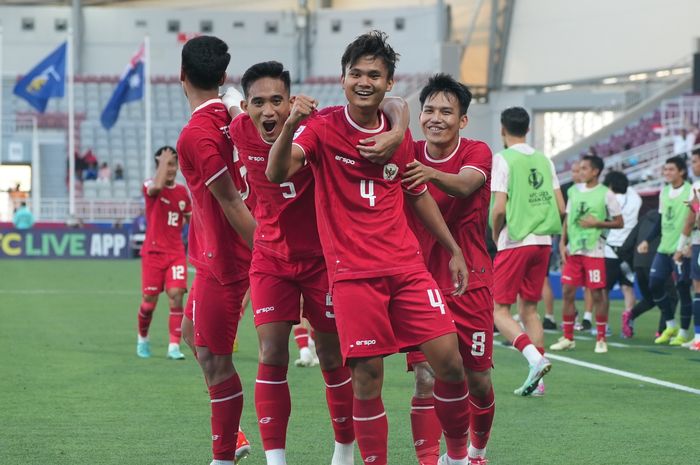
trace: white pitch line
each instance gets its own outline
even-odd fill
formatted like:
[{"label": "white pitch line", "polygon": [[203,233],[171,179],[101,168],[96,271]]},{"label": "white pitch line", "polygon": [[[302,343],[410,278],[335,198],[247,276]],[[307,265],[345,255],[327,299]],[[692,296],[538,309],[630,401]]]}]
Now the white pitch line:
[{"label": "white pitch line", "polygon": [[0,294],[25,295],[86,295],[84,294],[93,295],[129,295],[138,294],[138,291],[110,290],[77,290],[55,289],[0,289]]},{"label": "white pitch line", "polygon": [[554,354],[547,352],[547,358],[594,370],[616,375],[630,379],[660,386],[697,395],[700,395],[700,389],[690,387],[662,380],[622,370],[620,370],[592,363],[586,362],[563,356]]}]

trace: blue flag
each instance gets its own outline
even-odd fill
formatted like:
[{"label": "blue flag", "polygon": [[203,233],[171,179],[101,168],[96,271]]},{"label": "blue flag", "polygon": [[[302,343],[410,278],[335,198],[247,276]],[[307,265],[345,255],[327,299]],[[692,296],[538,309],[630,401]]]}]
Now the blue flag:
[{"label": "blue flag", "polygon": [[16,84],[13,93],[19,97],[24,99],[33,107],[42,114],[45,110],[49,99],[55,97],[63,97],[65,92],[67,44],[65,41],[55,50],[30,71],[21,79]]},{"label": "blue flag", "polygon": [[142,45],[130,61],[122,75],[109,101],[102,112],[100,120],[104,128],[108,130],[112,128],[118,119],[121,107],[125,103],[142,99],[144,95],[144,47]]}]

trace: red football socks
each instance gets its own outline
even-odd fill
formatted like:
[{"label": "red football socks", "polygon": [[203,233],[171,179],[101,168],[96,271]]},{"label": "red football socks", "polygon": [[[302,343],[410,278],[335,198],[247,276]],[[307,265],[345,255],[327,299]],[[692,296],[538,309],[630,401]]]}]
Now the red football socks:
[{"label": "red football socks", "polygon": [[562,322],[563,334],[565,338],[570,340],[573,341],[574,339],[574,321],[573,319],[568,321],[567,320],[563,320]]},{"label": "red football socks", "polygon": [[181,339],[181,329],[182,321],[184,314],[182,307],[171,307],[169,317],[169,331],[170,343],[179,344]]},{"label": "red football socks", "polygon": [[299,349],[308,347],[309,333],[307,329],[302,327],[298,327],[293,330],[295,341]]},{"label": "red football socks", "polygon": [[447,447],[448,456],[452,459],[459,460],[464,459],[467,455],[467,432],[469,425],[469,393],[466,380],[456,383],[451,383],[436,379],[434,386],[434,399],[435,411],[443,430]]},{"label": "red football socks", "polygon": [[289,388],[286,377],[287,373],[287,366],[274,366],[260,363],[258,367],[258,372],[255,387],[255,405],[262,442],[264,450],[285,449],[287,427],[291,411],[291,401]]},{"label": "red football socks", "polygon": [[427,398],[412,397],[411,410],[410,416],[412,432],[416,454],[420,465],[436,465],[439,457],[440,449],[440,438],[442,434],[442,428],[435,412],[433,397]]},{"label": "red football socks", "polygon": [[211,419],[212,439],[213,459],[233,461],[235,456],[237,437],[243,404],[243,393],[239,375],[235,373],[233,376],[218,384],[209,387],[212,414]]},{"label": "red football socks", "polygon": [[328,408],[330,414],[336,442],[343,444],[348,444],[353,442],[355,438],[354,428],[352,419],[353,411],[353,394],[350,370],[346,367],[340,367],[330,371],[322,371],[326,387],[326,396]]},{"label": "red football socks", "polygon": [[521,333],[521,334],[517,336],[513,342],[513,346],[519,351],[522,352],[528,345],[532,344],[532,343],[529,337],[526,333]]},{"label": "red football socks", "polygon": [[606,339],[606,332],[608,319],[607,315],[600,315],[596,314],[596,323],[597,337],[597,341],[604,340]]},{"label": "red football socks", "polygon": [[469,399],[469,405],[471,416],[469,425],[471,444],[475,449],[485,449],[488,442],[495,412],[495,400],[493,388],[492,387],[488,394],[480,398],[471,393]]},{"label": "red football socks", "polygon": [[353,404],[353,419],[355,434],[357,442],[363,462],[375,465],[387,465],[388,423],[383,403],[381,397],[368,400],[362,400],[355,398]]},{"label": "red football socks", "polygon": [[148,337],[148,332],[156,305],[155,303],[147,302],[143,301],[140,306],[138,314],[138,325],[139,335],[142,337]]}]

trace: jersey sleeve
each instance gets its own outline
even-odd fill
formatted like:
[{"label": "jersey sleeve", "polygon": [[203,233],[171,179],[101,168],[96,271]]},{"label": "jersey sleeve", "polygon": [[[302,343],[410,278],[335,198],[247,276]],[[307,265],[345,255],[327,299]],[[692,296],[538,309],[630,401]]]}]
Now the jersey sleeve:
[{"label": "jersey sleeve", "polygon": [[245,113],[241,113],[234,118],[231,122],[229,126],[229,134],[231,138],[231,142],[238,148],[240,141],[243,136],[244,127],[243,124],[243,119],[249,116]]},{"label": "jersey sleeve", "polygon": [[611,190],[606,191],[606,204],[609,216],[614,217],[622,215],[622,210],[620,205],[615,195]]},{"label": "jersey sleeve", "polygon": [[298,147],[302,150],[307,161],[312,163],[316,162],[316,155],[320,141],[318,134],[319,129],[322,129],[322,124],[319,117],[311,117],[301,125],[298,128],[294,135],[292,144]]},{"label": "jersey sleeve", "polygon": [[222,175],[226,173],[228,169],[227,165],[219,150],[215,141],[208,135],[202,131],[196,131],[194,130],[189,133],[187,138],[188,152],[196,154],[192,163],[194,171],[199,175],[200,179],[204,180],[204,184],[208,186]]},{"label": "jersey sleeve", "polygon": [[502,192],[507,193],[508,187],[509,168],[505,160],[501,154],[496,154],[493,158],[493,164],[491,184],[491,192]]},{"label": "jersey sleeve", "polygon": [[142,188],[142,191],[145,198],[150,197],[148,193],[148,188],[153,184],[153,180],[151,179],[146,179],[148,180],[144,181]]},{"label": "jersey sleeve", "polygon": [[469,153],[462,157],[462,165],[460,168],[460,172],[466,169],[474,170],[482,174],[485,183],[487,182],[492,173],[493,155],[487,144],[478,142]]}]

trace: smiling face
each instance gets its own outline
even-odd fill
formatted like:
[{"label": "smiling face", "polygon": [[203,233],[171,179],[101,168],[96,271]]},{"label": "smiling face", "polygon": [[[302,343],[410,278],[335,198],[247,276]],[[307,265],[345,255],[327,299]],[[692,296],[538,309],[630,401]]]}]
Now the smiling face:
[{"label": "smiling face", "polygon": [[579,178],[580,182],[584,183],[588,183],[594,180],[598,177],[600,173],[598,169],[593,167],[592,163],[588,160],[581,160],[579,168]]},{"label": "smiling face", "polygon": [[467,125],[468,120],[466,115],[460,115],[460,108],[459,101],[456,96],[445,92],[437,92],[427,98],[422,108],[420,115],[420,122],[423,133],[429,143],[439,147],[449,145],[459,138],[459,131]]},{"label": "smiling face", "polygon": [[683,171],[679,169],[677,165],[673,163],[666,163],[663,168],[663,175],[666,181],[671,184],[675,186],[680,185],[683,181]]},{"label": "smiling face", "polygon": [[268,77],[263,77],[253,82],[249,87],[247,100],[243,104],[243,110],[248,113],[264,140],[269,143],[273,143],[278,137],[282,130],[283,124],[289,115],[291,108],[289,91],[286,88],[284,82],[280,79]]},{"label": "smiling face", "polygon": [[341,80],[344,91],[349,104],[362,109],[378,108],[386,93],[390,91],[393,85],[393,79],[388,79],[388,69],[383,59],[374,57],[369,55],[365,55],[357,60],[356,62],[348,65]]}]

